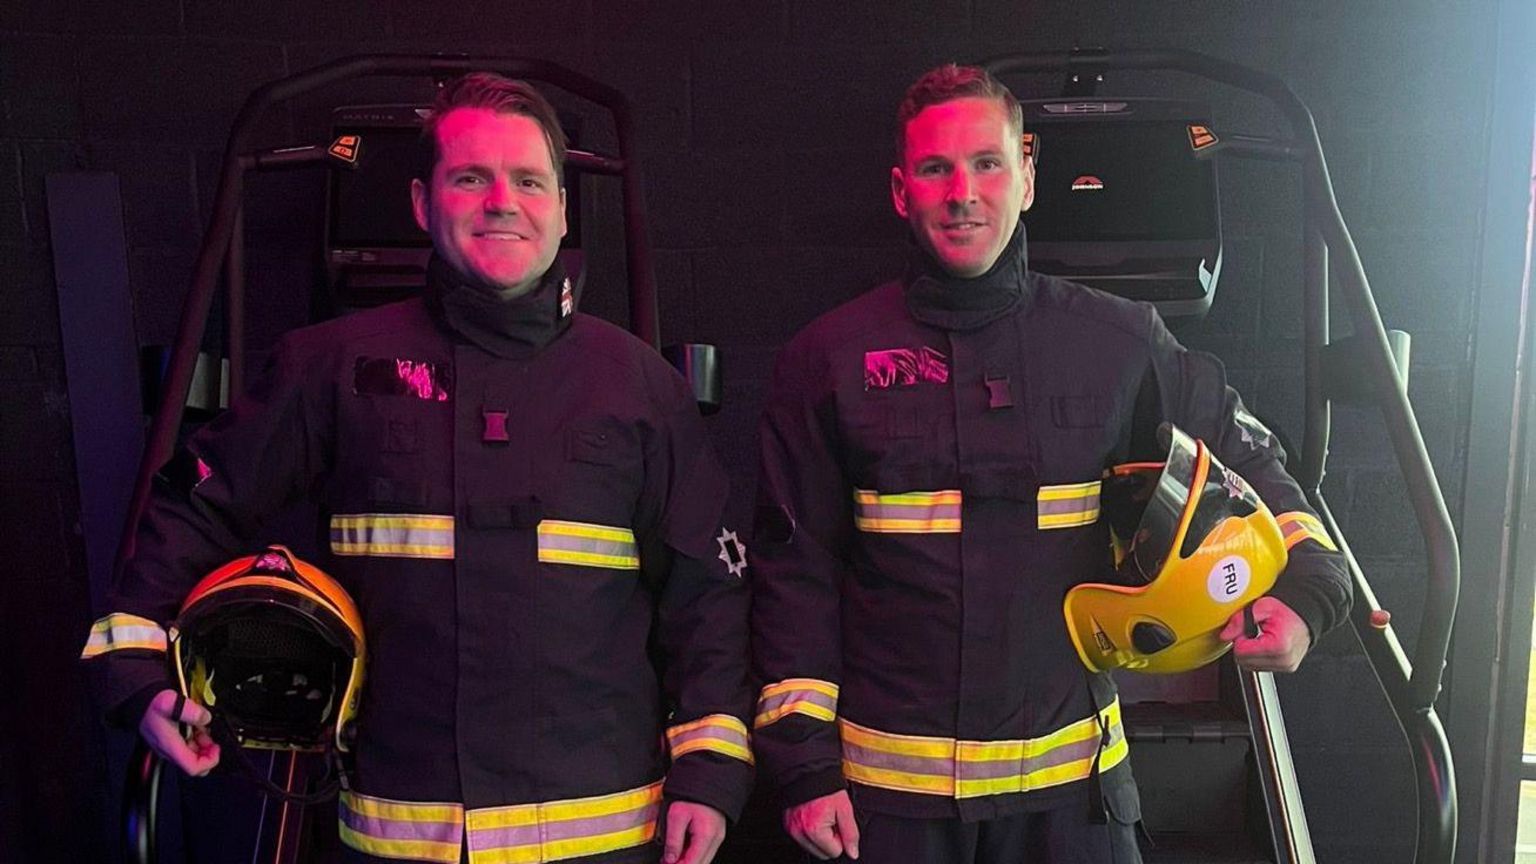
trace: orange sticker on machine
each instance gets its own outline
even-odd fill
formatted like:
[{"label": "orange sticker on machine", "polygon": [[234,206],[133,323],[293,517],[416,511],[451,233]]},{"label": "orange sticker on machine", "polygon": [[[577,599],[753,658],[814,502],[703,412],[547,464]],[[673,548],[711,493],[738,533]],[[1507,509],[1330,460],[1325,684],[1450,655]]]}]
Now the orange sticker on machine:
[{"label": "orange sticker on machine", "polygon": [[334,140],[328,149],[329,154],[354,164],[357,160],[360,141],[360,136],[354,135],[343,135]]},{"label": "orange sticker on machine", "polygon": [[1021,137],[1021,145],[1022,155],[1027,158],[1031,158],[1035,156],[1037,148],[1037,138],[1035,133],[1029,132],[1024,132]]},{"label": "orange sticker on machine", "polygon": [[1203,125],[1188,125],[1188,132],[1191,145],[1194,150],[1201,150],[1216,144],[1219,139],[1209,128]]}]

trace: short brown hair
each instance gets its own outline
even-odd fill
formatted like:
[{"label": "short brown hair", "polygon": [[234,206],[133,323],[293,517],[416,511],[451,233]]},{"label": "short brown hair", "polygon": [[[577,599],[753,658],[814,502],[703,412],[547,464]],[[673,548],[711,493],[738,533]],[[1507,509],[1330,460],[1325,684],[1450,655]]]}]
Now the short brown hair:
[{"label": "short brown hair", "polygon": [[455,108],[482,108],[505,114],[517,114],[530,117],[540,126],[548,144],[556,177],[563,187],[567,140],[553,106],[527,82],[511,79],[492,72],[473,72],[449,81],[441,87],[424,121],[419,143],[417,174],[420,180],[429,184],[439,156],[436,130],[441,119]]},{"label": "short brown hair", "polygon": [[1021,106],[1009,89],[981,67],[965,66],[949,63],[932,69],[925,73],[911,85],[899,107],[896,140],[898,161],[903,158],[905,151],[905,132],[907,124],[927,107],[963,98],[981,98],[998,100],[1006,112],[1011,133],[1016,137],[1023,134],[1023,114]]}]

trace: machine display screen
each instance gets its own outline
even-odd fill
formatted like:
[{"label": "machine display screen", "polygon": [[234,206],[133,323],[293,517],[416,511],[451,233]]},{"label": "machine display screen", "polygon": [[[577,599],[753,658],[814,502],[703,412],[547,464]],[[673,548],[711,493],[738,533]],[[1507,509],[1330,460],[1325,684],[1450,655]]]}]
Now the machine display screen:
[{"label": "machine display screen", "polygon": [[360,167],[355,171],[334,171],[331,192],[329,248],[409,248],[430,246],[430,238],[415,224],[409,191],[417,159],[418,126],[393,127],[337,128],[333,135],[356,134],[361,137]]},{"label": "machine display screen", "polygon": [[1039,153],[1034,204],[1024,217],[1031,241],[1055,242],[1194,240],[1215,238],[1217,227],[1214,162],[1195,159],[1184,121],[1101,121],[1037,125]]}]

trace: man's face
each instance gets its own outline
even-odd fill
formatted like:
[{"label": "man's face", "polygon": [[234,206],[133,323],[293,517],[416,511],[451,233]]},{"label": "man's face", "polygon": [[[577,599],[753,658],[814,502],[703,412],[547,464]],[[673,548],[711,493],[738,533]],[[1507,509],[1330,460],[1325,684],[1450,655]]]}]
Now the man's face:
[{"label": "man's face", "polygon": [[412,180],[412,199],[416,222],[431,235],[436,252],[460,273],[510,297],[528,292],[551,265],[566,231],[565,192],[557,180],[547,139],[538,123],[529,116],[496,112],[480,108],[455,108],[442,117],[436,129],[438,156],[429,184]]},{"label": "man's face", "polygon": [[926,107],[908,122],[904,131],[905,148],[900,165],[892,169],[891,186],[896,213],[908,221],[919,243],[947,272],[959,277],[975,277],[991,269],[1010,239],[1024,210],[1032,204],[1034,173],[1032,163],[1023,159],[1021,138],[1010,131],[1007,112],[1000,100],[981,98],[962,98]]}]

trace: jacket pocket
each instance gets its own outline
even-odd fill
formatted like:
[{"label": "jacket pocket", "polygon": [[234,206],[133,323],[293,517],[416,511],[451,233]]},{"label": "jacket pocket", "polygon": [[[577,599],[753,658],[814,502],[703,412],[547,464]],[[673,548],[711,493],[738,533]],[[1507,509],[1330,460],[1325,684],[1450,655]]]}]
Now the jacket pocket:
[{"label": "jacket pocket", "polygon": [[1141,864],[1142,860],[1137,841],[1137,826],[1142,817],[1139,794],[1128,765],[1122,765],[1107,773],[1103,781],[1103,799],[1108,821],[1108,830],[1112,864]]},{"label": "jacket pocket", "polygon": [[944,478],[937,465],[914,462],[895,462],[887,461],[873,465],[865,474],[864,482],[856,483],[858,487],[885,494],[892,494],[927,491],[937,491],[943,488],[954,488],[953,479]]},{"label": "jacket pocket", "polygon": [[1102,427],[1108,425],[1114,410],[1114,401],[1106,397],[1094,395],[1071,396],[1059,395],[1050,397],[1050,410],[1053,423],[1059,428],[1081,429]]},{"label": "jacket pocket", "polygon": [[1101,779],[1105,806],[1108,813],[1114,820],[1124,825],[1133,825],[1141,820],[1142,814],[1138,788],[1127,763],[1105,773]]},{"label": "jacket pocket", "polygon": [[537,469],[547,478],[537,493],[546,502],[545,515],[549,518],[608,524],[628,524],[632,519],[642,488],[645,472],[638,431],[635,426],[610,417],[589,417],[578,421],[565,430],[565,459],[556,465]]},{"label": "jacket pocket", "polygon": [[619,721],[617,713],[613,708],[602,708],[588,712],[563,714],[541,718],[537,725],[539,765],[580,767],[581,781],[569,783],[573,797],[618,790],[624,782],[623,754],[619,752],[618,739]]},{"label": "jacket pocket", "polygon": [[543,516],[543,505],[537,498],[528,497],[509,501],[468,501],[465,506],[465,514],[470,527],[478,529],[531,529],[538,525]]},{"label": "jacket pocket", "polygon": [[1035,476],[1028,469],[1021,466],[1009,466],[986,471],[971,472],[961,477],[961,487],[968,497],[977,498],[1001,499],[1016,502],[1032,503],[1035,499],[1038,486]]},{"label": "jacket pocket", "polygon": [[570,429],[567,436],[567,458],[573,461],[599,466],[613,466],[618,464],[621,445],[616,431],[607,424],[597,423],[578,426]]},{"label": "jacket pocket", "polygon": [[430,505],[430,494],[426,482],[389,477],[374,477],[368,478],[366,494],[369,505],[384,512],[413,512],[422,510]]}]

